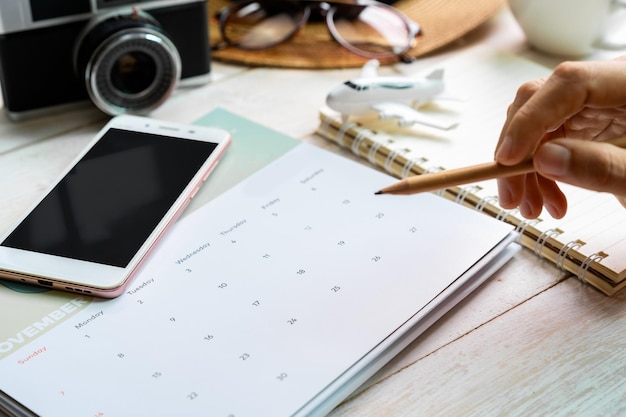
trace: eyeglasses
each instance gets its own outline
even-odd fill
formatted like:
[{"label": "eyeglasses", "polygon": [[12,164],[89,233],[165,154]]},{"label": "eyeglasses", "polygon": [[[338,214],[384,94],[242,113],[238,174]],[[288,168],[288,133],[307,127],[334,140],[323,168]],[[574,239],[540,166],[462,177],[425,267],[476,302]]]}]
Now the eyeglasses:
[{"label": "eyeglasses", "polygon": [[216,14],[223,42],[213,47],[219,49],[231,46],[246,50],[259,50],[273,47],[290,39],[311,19],[321,16],[325,21],[332,38],[346,49],[358,55],[372,59],[383,59],[397,57],[406,60],[405,54],[413,45],[420,32],[420,26],[398,10],[386,4],[369,0],[357,0],[353,3],[347,3],[318,1],[270,0],[239,0],[223,8]]}]

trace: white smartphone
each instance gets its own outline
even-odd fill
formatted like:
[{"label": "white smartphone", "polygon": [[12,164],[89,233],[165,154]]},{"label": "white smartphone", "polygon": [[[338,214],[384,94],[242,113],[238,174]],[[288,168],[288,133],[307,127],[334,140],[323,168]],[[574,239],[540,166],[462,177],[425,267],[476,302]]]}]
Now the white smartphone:
[{"label": "white smartphone", "polygon": [[222,129],[165,122],[143,117],[124,115],[112,118],[41,199],[0,241],[0,278],[56,289],[109,298],[120,295],[151,249],[183,210],[224,154],[231,141],[230,134]]}]

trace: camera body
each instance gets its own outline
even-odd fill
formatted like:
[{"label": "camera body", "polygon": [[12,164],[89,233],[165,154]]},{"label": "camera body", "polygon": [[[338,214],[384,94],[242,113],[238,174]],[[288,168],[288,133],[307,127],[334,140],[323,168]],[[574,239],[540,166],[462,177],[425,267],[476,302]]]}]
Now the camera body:
[{"label": "camera body", "polygon": [[0,0],[0,77],[5,109],[10,119],[18,120],[74,105],[89,99],[104,112],[112,115],[124,113],[144,114],[159,106],[178,85],[194,85],[208,82],[210,75],[210,53],[206,0],[76,0],[68,1],[32,0]]}]

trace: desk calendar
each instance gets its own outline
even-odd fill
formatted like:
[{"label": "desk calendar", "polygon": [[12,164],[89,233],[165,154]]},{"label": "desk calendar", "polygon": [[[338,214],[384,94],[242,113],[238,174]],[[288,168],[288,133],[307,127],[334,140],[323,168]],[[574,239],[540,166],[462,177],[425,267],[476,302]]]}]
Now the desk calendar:
[{"label": "desk calendar", "polygon": [[518,250],[510,226],[431,194],[402,197],[373,195],[375,191],[390,183],[389,176],[308,144],[302,144],[179,221],[163,240],[125,294],[114,300],[102,300],[76,294],[29,294],[16,287],[13,298],[0,291],[3,321],[29,297],[40,297],[37,311],[17,329],[0,324],[0,408],[14,415],[69,416],[160,416],[275,417],[324,415],[503,264]]}]

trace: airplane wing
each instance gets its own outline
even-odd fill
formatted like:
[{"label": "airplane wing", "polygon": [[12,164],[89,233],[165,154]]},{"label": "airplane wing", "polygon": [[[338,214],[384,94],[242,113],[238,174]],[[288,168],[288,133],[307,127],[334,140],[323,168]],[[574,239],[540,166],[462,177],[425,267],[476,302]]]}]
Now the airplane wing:
[{"label": "airplane wing", "polygon": [[419,124],[444,130],[449,130],[457,126],[459,123],[443,120],[439,120],[424,114],[409,106],[398,103],[387,102],[385,103],[378,103],[372,106],[378,113],[380,119],[397,119],[399,127],[409,126],[413,124]]}]

